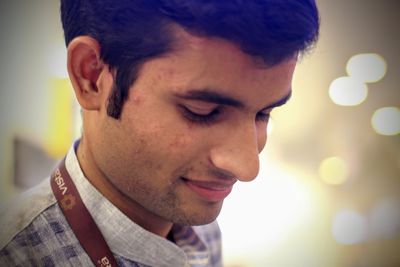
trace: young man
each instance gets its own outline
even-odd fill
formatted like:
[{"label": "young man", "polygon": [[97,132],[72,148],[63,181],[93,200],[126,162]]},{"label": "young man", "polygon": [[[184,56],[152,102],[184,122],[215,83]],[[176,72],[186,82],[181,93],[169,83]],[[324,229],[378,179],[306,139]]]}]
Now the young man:
[{"label": "young man", "polygon": [[0,266],[221,266],[220,232],[215,221],[223,203],[236,181],[251,181],[258,173],[258,155],[266,143],[266,128],[271,110],[287,101],[291,93],[291,80],[298,56],[314,43],[318,35],[319,19],[314,0],[191,1],[169,0],[61,0],[61,12],[68,53],[68,71],[78,101],[82,108],[83,126],[82,138],[76,142],[60,165],[46,181],[20,198],[6,216],[2,214],[2,224]]}]

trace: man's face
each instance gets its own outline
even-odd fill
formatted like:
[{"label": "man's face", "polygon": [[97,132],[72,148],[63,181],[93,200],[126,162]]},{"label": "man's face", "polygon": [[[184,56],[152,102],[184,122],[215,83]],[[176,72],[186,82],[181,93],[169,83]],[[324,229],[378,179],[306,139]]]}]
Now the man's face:
[{"label": "man's face", "polygon": [[[266,144],[266,129],[271,106],[285,99],[290,94],[291,80],[296,60],[291,60],[274,67],[266,68],[232,44],[223,40],[197,37],[182,32],[179,37],[180,48],[166,55],[149,61],[144,64],[135,83],[131,86],[128,98],[124,105],[120,120],[111,119],[106,113],[107,101],[86,130],[85,137],[98,171],[120,191],[128,202],[140,213],[138,217],[155,216],[169,222],[195,225],[208,223],[214,220],[220,212],[223,200],[228,194],[237,180],[250,181],[257,175],[259,167],[258,155]],[[103,73],[104,79],[97,85],[111,91],[112,73]]]}]

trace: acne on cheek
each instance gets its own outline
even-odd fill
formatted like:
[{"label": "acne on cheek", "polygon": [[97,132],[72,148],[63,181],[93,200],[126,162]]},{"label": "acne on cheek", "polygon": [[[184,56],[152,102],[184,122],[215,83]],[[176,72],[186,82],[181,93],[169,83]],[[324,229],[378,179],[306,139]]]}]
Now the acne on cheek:
[{"label": "acne on cheek", "polygon": [[135,105],[139,105],[143,100],[143,96],[142,96],[137,93],[133,92],[131,97],[130,98],[130,99],[133,103]]},{"label": "acne on cheek", "polygon": [[176,137],[172,139],[168,146],[171,152],[172,151],[179,150],[183,147],[186,147],[189,142],[188,143],[188,138],[184,136],[176,136]]}]

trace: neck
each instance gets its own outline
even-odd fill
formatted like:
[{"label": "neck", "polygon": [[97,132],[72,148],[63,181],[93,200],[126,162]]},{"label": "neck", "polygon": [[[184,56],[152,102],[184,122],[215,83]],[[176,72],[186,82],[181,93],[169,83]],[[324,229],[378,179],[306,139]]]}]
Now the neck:
[{"label": "neck", "polygon": [[167,236],[171,229],[173,224],[150,212],[133,200],[127,197],[114,186],[107,177],[98,167],[93,158],[91,153],[86,144],[82,139],[77,149],[77,158],[84,175],[87,179],[98,191],[131,220],[146,230],[162,237],[167,237]]}]

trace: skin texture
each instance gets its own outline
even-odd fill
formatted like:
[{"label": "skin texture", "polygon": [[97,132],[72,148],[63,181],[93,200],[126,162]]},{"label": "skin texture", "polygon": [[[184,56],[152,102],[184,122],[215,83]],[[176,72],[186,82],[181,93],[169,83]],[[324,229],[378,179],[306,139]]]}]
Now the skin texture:
[{"label": "skin texture", "polygon": [[[85,36],[74,39],[68,47],[68,69],[77,98],[83,110],[83,137],[78,149],[78,159],[87,178],[98,190],[131,219],[149,231],[165,237],[174,223],[195,225],[208,223],[214,220],[220,212],[224,198],[236,181],[251,181],[256,177],[259,167],[258,156],[266,142],[266,129],[270,108],[265,108],[285,98],[290,92],[292,75],[296,64],[296,59],[289,60],[273,67],[262,66],[259,61],[244,53],[233,44],[220,39],[196,37],[181,30],[176,32],[179,41],[175,50],[164,56],[145,62],[135,83],[131,86],[128,99],[125,103],[119,121],[107,116],[107,103],[114,79],[112,71],[101,61],[99,44],[92,38]],[[191,113],[210,116],[205,119]]]}]

